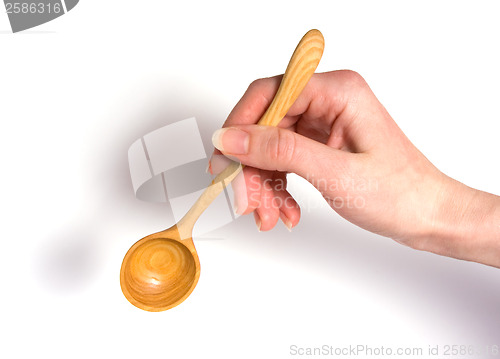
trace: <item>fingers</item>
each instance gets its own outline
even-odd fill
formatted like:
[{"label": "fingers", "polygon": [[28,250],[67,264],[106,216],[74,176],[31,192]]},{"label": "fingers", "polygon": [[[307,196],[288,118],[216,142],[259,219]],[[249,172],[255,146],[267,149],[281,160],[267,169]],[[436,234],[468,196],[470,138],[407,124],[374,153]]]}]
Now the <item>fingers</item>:
[{"label": "fingers", "polygon": [[[234,198],[234,210],[237,215],[245,215],[257,211],[255,215],[257,225],[260,231],[266,231],[272,229],[280,217],[284,224],[289,230],[298,224],[300,217],[300,209],[297,203],[287,191],[286,173],[264,171],[256,168],[247,166],[243,170],[232,182]],[[214,165],[212,168],[214,172],[219,173],[226,167],[230,160],[222,154],[213,158]]]},{"label": "fingers", "polygon": [[262,181],[261,176],[261,170],[251,167],[245,167],[243,171],[242,181],[235,183],[233,180],[233,188],[237,210],[237,214],[242,215],[248,214],[252,212],[261,205],[261,200],[260,198],[261,194]]},{"label": "fingers", "polygon": [[293,172],[308,180],[314,176],[318,179],[331,173],[344,173],[349,160],[353,159],[352,154],[332,148],[313,140],[288,130],[272,127],[253,125],[243,125],[218,130],[214,133],[213,144],[225,155],[231,156],[237,159],[242,163],[249,166],[272,171]]},{"label": "fingers", "polygon": [[289,231],[290,230],[297,225],[300,219],[300,208],[298,204],[288,191],[284,190],[275,190],[275,198],[279,205],[280,213],[280,218]]},{"label": "fingers", "polygon": [[[313,76],[306,87],[277,128],[262,126],[255,126],[271,103],[283,76],[261,79],[253,82],[229,115],[221,130],[215,132],[213,138],[215,149],[214,154],[224,154],[248,166],[244,170],[243,190],[235,190],[238,214],[248,214],[255,210],[255,218],[262,231],[272,228],[280,217],[289,228],[296,225],[300,217],[300,208],[286,190],[277,191],[264,185],[269,175],[266,171],[294,172],[313,183],[314,179],[323,178],[334,173],[340,176],[348,171],[349,163],[355,159],[352,154],[338,149],[356,152],[364,152],[372,143],[377,124],[368,126],[361,122],[377,117],[370,113],[364,113],[364,108],[376,108],[378,101],[359,74],[351,71],[334,71]],[[275,205],[280,201],[288,201],[289,206]]]},{"label": "fingers", "polygon": [[[254,215],[257,226],[261,231],[266,231],[274,227],[280,217],[289,230],[297,224],[300,218],[300,210],[297,204],[286,190],[286,185],[276,189],[276,183],[270,183],[270,173],[277,173],[294,172],[301,176],[323,191],[322,185],[329,181],[344,177],[352,163],[358,160],[355,154],[335,149],[285,129],[254,125],[243,125],[218,130],[214,135],[213,141],[215,147],[222,151],[223,155],[228,155],[237,159],[242,163],[250,167],[244,168],[246,188],[239,190],[236,196],[238,210],[245,214],[255,211]],[[243,210],[242,200],[246,200],[247,207]]]},{"label": "fingers", "polygon": [[233,109],[222,127],[227,127],[238,124],[253,124],[257,123],[272,102],[273,98],[277,91],[283,75],[267,78],[257,80],[251,83],[242,97]]},{"label": "fingers", "polygon": [[[352,124],[356,118],[369,119],[374,117],[372,113],[365,113],[365,108],[373,109],[376,104],[380,105],[362,77],[354,71],[342,70],[313,75],[303,91],[280,123],[278,127],[290,129],[335,148],[348,148],[359,150],[363,147],[356,147],[345,145],[346,129],[361,127],[357,124]],[[237,125],[256,124],[270,105],[282,79],[282,75],[273,77],[256,80],[250,86],[231,112],[222,127],[229,127]],[[215,149],[214,154],[221,154],[219,150]],[[368,126],[368,130],[372,131],[372,126]]]},{"label": "fingers", "polygon": [[280,218],[285,226],[290,230],[299,223],[300,215],[300,209],[297,203],[286,190],[286,174],[259,170],[251,167],[245,167],[244,174],[246,186],[233,187],[239,214],[247,214],[254,212],[255,220],[259,231],[266,231],[272,229]]},{"label": "fingers", "polygon": [[[256,80],[250,84],[243,96],[235,106],[224,123],[222,127],[227,127],[238,124],[256,124],[263,115],[271,103],[274,96],[278,89],[280,83],[283,75]],[[216,147],[213,154],[222,154]]]},{"label": "fingers", "polygon": [[279,217],[279,210],[277,202],[275,199],[271,176],[273,175],[268,172],[262,172],[261,175],[260,198],[259,205],[256,209],[254,213],[255,218],[257,226],[260,231],[266,231],[271,229],[275,226],[278,221]]},{"label": "fingers", "polygon": [[[369,89],[366,83],[360,75],[352,71],[346,70],[314,74],[298,98],[292,106],[284,120],[278,127],[287,128],[296,120],[298,116],[305,116],[310,120],[319,119],[330,123],[348,107],[358,103],[362,88]],[[234,125],[253,124],[257,123],[270,105],[277,91],[283,75],[260,79],[252,82],[240,100],[233,109],[222,127],[229,127]]]},{"label": "fingers", "polygon": [[[372,122],[376,117],[373,111],[385,111],[361,76],[355,72],[346,70],[318,74],[314,74],[305,88],[281,122],[278,127],[290,129],[305,136],[338,149],[345,149],[355,152],[360,152],[373,146],[373,140],[369,133],[380,133],[381,124]],[[275,76],[254,81],[231,112],[223,126],[228,127],[237,125],[256,124],[269,106],[279,86],[282,76]],[[217,148],[214,153],[220,154]]]}]

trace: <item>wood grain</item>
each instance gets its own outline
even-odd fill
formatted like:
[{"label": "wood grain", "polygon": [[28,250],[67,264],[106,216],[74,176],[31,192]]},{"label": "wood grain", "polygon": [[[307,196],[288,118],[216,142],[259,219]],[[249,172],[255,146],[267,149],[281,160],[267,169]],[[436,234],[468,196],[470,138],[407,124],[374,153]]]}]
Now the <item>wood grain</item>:
[{"label": "wood grain", "polygon": [[[136,242],[125,255],[120,272],[120,282],[122,291],[127,299],[138,308],[149,311],[162,311],[172,308],[181,303],[191,294],[197,284],[200,274],[200,262],[192,238],[192,230],[198,218],[227,185],[235,178],[242,168],[239,163],[231,162],[212,182],[182,219],[178,223],[167,230],[150,235]],[[300,41],[292,56],[279,88],[270,106],[258,123],[267,126],[277,126],[305,87],[318,65],[322,55],[324,46],[324,40],[322,34],[317,30],[310,30]]]},{"label": "wood grain", "polygon": [[138,308],[149,311],[162,311],[172,308],[185,300],[194,289],[199,279],[200,271],[198,256],[191,238],[181,240],[177,227],[175,226],[164,231],[150,235],[136,242],[128,251],[123,261],[120,276],[121,289],[127,299]]},{"label": "wood grain", "polygon": [[321,59],[324,49],[324,40],[323,36],[319,30],[314,29],[307,32],[300,41],[291,58],[286,70],[279,88],[271,104],[258,123],[259,125],[273,126],[277,126],[301,93],[316,69]]}]

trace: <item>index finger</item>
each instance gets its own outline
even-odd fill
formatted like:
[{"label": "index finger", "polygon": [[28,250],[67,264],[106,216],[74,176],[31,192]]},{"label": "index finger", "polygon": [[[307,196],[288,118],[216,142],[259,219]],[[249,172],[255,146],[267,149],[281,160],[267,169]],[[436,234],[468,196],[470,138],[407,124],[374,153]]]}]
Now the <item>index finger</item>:
[{"label": "index finger", "polygon": [[[321,119],[331,124],[334,120],[344,109],[351,95],[350,87],[345,75],[351,71],[335,71],[327,73],[314,74],[286,115],[279,127],[287,128],[294,124],[300,116],[312,119]],[[231,112],[222,127],[228,127],[235,125],[256,124],[263,115],[271,103],[280,85],[283,75],[260,79],[252,82],[242,97]]]}]

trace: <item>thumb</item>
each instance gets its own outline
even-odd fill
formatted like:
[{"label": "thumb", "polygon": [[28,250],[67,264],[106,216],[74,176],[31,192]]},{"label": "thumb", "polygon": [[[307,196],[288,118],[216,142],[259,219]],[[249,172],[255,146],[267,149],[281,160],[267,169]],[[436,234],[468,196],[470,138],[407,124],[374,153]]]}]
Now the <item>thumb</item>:
[{"label": "thumb", "polygon": [[213,145],[225,155],[236,159],[245,165],[261,169],[274,171],[293,172],[310,181],[315,178],[317,179],[332,173],[337,174],[344,172],[347,164],[347,152],[341,151],[286,129],[275,127],[255,125],[242,125],[219,129],[214,132],[212,139]]}]

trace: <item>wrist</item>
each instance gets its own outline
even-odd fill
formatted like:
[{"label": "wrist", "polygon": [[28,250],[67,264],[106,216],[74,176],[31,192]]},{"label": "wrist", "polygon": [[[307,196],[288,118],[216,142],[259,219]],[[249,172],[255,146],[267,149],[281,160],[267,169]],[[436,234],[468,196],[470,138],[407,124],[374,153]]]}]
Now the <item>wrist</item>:
[{"label": "wrist", "polygon": [[471,188],[455,180],[443,175],[427,231],[416,243],[415,248],[454,258],[478,262],[500,268],[500,197]]}]

